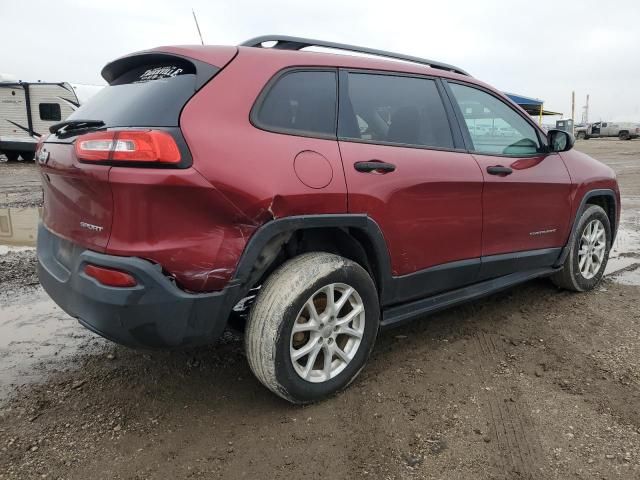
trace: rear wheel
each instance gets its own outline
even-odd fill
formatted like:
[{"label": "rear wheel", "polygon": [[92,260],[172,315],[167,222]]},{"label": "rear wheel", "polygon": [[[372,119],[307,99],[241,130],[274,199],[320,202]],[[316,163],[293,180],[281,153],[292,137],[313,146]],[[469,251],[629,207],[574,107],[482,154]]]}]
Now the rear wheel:
[{"label": "rear wheel", "polygon": [[365,365],[375,341],[379,323],[379,306],[375,285],[366,271],[357,263],[333,254],[315,252],[301,255],[285,263],[268,278],[257,297],[251,310],[245,336],[246,349],[250,367],[258,379],[268,388],[278,395],[293,403],[309,403],[329,396],[349,385]]},{"label": "rear wheel", "polygon": [[628,140],[631,138],[628,131],[621,131],[619,134],[619,139],[622,140]]},{"label": "rear wheel", "polygon": [[570,250],[564,263],[562,270],[551,277],[553,282],[559,287],[578,292],[588,291],[596,287],[602,279],[608,259],[612,236],[610,223],[608,217],[603,209],[596,205],[588,205],[581,215],[575,232],[570,241]]}]

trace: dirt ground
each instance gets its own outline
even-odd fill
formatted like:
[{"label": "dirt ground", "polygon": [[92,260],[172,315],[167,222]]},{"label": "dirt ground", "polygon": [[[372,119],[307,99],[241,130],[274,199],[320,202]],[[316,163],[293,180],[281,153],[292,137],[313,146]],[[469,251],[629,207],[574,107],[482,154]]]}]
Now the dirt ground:
[{"label": "dirt ground", "polygon": [[[296,479],[300,478],[443,479],[640,479],[640,145],[640,141],[591,140],[579,142],[576,147],[611,165],[617,172],[623,195],[623,222],[605,282],[593,292],[578,295],[558,290],[543,279],[381,334],[368,366],[348,390],[323,403],[305,407],[292,407],[259,385],[248,368],[240,338],[228,333],[213,347],[174,352],[138,351],[116,346],[89,333],[53,305],[33,279],[33,250],[20,251],[8,246],[0,260],[0,479],[49,478],[53,479],[240,478]],[[11,208],[15,214],[38,204],[40,195],[34,166],[0,164],[0,210]]]}]

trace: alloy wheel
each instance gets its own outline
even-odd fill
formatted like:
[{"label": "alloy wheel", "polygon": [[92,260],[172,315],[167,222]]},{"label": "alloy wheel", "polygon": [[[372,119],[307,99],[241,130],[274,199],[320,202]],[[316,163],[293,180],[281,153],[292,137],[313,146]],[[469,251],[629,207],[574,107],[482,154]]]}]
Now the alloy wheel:
[{"label": "alloy wheel", "polygon": [[606,244],[606,232],[603,224],[599,219],[594,219],[587,224],[582,234],[580,241],[578,255],[578,266],[582,276],[586,279],[591,279],[597,274],[605,258]]},{"label": "alloy wheel", "polygon": [[290,342],[290,357],[295,370],[302,379],[313,383],[325,382],[340,374],[354,358],[361,344],[365,326],[365,311],[362,299],[354,288],[344,283],[333,283],[317,290],[306,302],[298,314],[292,330]]}]

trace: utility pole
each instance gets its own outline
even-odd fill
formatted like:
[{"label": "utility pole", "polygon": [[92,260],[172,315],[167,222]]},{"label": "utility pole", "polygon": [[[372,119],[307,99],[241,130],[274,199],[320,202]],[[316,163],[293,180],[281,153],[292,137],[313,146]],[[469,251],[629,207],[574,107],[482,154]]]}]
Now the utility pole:
[{"label": "utility pole", "polygon": [[575,126],[574,128],[575,120],[575,91],[572,91],[571,111],[572,127],[572,135],[576,134],[575,133]]},{"label": "utility pole", "polygon": [[202,45],[204,45],[204,43],[199,25],[197,19],[196,15],[194,10],[192,8],[192,12],[193,16],[201,42]]},{"label": "utility pole", "polygon": [[588,124],[589,110],[589,98],[590,98],[589,94],[587,94],[586,99],[586,103],[584,107],[582,108],[584,109],[583,114],[582,123],[587,124]]}]

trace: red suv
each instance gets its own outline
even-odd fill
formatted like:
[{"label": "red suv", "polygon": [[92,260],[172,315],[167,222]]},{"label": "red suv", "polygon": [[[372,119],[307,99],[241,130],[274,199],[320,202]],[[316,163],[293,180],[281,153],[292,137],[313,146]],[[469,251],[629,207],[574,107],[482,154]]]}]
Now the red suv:
[{"label": "red suv", "polygon": [[[545,134],[526,113],[499,92],[451,65],[383,51],[300,38],[268,36],[251,40],[240,46],[164,47],[123,57],[108,64],[101,73],[109,85],[41,141],[37,154],[46,199],[38,239],[39,274],[43,287],[63,309],[92,331],[127,346],[168,347],[213,342],[230,322],[245,325],[246,352],[252,371],[265,386],[291,402],[302,403],[318,400],[348,385],[364,366],[379,330],[542,276],[550,276],[557,285],[577,292],[592,289],[600,282],[619,221],[620,196],[613,170],[572,148],[574,138],[558,129]],[[366,53],[369,57],[300,51],[310,45]]]}]

